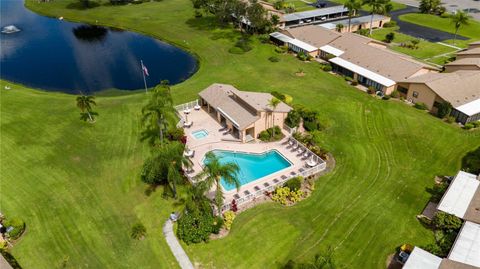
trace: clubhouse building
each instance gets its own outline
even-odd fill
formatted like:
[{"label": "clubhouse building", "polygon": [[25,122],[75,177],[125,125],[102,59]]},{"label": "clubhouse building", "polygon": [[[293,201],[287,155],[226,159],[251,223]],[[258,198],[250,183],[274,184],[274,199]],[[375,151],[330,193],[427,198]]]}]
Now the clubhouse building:
[{"label": "clubhouse building", "polygon": [[415,60],[408,56],[388,50],[386,44],[363,36],[348,32],[344,33],[333,31],[319,25],[309,25],[302,27],[291,28],[270,34],[272,41],[280,45],[286,45],[291,50],[297,53],[305,53],[324,61],[328,61],[333,66],[333,71],[351,78],[366,87],[370,87],[385,94],[389,94],[396,90],[398,82],[414,77],[430,73],[438,72],[438,69]]},{"label": "clubhouse building", "polygon": [[203,108],[224,127],[226,132],[242,142],[248,142],[253,140],[258,137],[259,133],[274,126],[278,126],[283,130],[285,118],[292,108],[281,101],[275,109],[269,106],[269,101],[274,97],[268,93],[241,91],[231,85],[214,83],[199,93],[199,105]]}]

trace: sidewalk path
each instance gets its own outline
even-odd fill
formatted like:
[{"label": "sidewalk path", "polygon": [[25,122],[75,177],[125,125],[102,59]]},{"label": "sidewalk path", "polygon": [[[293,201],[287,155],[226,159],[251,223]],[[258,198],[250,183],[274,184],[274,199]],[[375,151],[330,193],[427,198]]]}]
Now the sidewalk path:
[{"label": "sidewalk path", "polygon": [[163,228],[163,233],[168,244],[171,250],[177,261],[182,269],[194,269],[194,267],[189,258],[183,249],[175,235],[173,231],[173,224],[169,218],[164,225]]}]

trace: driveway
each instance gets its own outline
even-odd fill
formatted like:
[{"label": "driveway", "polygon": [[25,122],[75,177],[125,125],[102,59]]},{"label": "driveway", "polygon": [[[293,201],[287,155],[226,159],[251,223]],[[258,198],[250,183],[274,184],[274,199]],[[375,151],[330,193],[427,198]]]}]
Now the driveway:
[{"label": "driveway", "polygon": [[[408,7],[403,9],[392,11],[390,14],[392,20],[396,21],[399,28],[398,32],[408,35],[427,40],[431,42],[439,42],[450,39],[454,39],[454,34],[427,27],[422,26],[408,22],[403,21],[399,19],[400,15],[411,13],[417,13],[419,12],[418,8],[410,6],[406,6]],[[462,40],[467,40],[468,38],[458,35],[457,34],[457,39]]]}]

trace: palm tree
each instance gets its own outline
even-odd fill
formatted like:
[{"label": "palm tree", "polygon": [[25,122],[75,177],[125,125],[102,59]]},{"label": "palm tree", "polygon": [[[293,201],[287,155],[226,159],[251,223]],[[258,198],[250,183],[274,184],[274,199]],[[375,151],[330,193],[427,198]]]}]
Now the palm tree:
[{"label": "palm tree", "polygon": [[373,18],[375,14],[385,14],[391,11],[392,7],[392,5],[389,0],[364,0],[363,3],[371,7],[371,15],[370,24],[369,35],[371,35],[372,34]]},{"label": "palm tree", "polygon": [[453,44],[455,44],[456,39],[459,28],[463,25],[468,25],[469,23],[470,16],[467,13],[460,10],[456,10],[458,11],[453,15],[451,17],[451,22],[454,23],[455,29],[455,33],[454,37]]},{"label": "palm tree", "polygon": [[339,32],[341,32],[344,27],[344,25],[340,23],[341,24],[337,24],[336,26],[336,30]]},{"label": "palm tree", "polygon": [[175,199],[177,196],[177,185],[181,183],[184,179],[181,173],[182,169],[188,169],[192,164],[190,160],[183,155],[184,145],[177,141],[173,141],[166,144],[160,148],[158,147],[153,148],[151,157],[145,162],[141,178],[145,183],[154,184],[166,183],[166,190],[170,189]]},{"label": "palm tree", "polygon": [[215,201],[219,216],[222,212],[223,199],[224,201],[223,193],[221,185],[221,180],[228,184],[234,184],[239,192],[240,186],[240,182],[237,177],[237,174],[239,170],[239,166],[235,163],[231,162],[223,164],[221,163],[219,158],[212,152],[208,152],[205,156],[205,166],[202,172],[197,175],[195,179],[203,181],[207,190],[211,189],[215,185],[216,188],[215,193]]},{"label": "palm tree", "polygon": [[361,8],[362,4],[360,1],[356,0],[346,0],[345,4],[344,2],[344,7],[348,9],[348,32],[352,31],[351,30],[351,18],[356,15],[356,12]]},{"label": "palm tree", "polygon": [[81,110],[82,114],[86,112],[91,123],[92,121],[93,123],[92,110],[92,105],[96,105],[96,102],[94,101],[95,97],[90,95],[86,96],[87,95],[81,95],[76,98],[76,103],[77,107]]},{"label": "palm tree", "polygon": [[276,108],[280,103],[281,102],[278,98],[274,97],[273,97],[269,100],[268,104],[272,109],[271,114],[272,112],[272,139],[275,135],[275,116],[274,118],[275,113],[274,112]]},{"label": "palm tree", "polygon": [[170,142],[167,146],[162,148],[163,153],[163,162],[168,163],[167,180],[172,191],[174,198],[177,198],[177,190],[176,186],[183,181],[184,178],[180,172],[185,168],[186,169],[190,168],[192,164],[190,160],[186,157],[185,157],[183,153],[184,149],[184,145],[178,142]]},{"label": "palm tree", "polygon": [[142,109],[142,123],[145,128],[141,135],[142,135],[141,140],[148,140],[150,145],[156,145],[157,138],[162,146],[164,142],[164,132],[169,125],[169,121],[174,120],[174,114],[173,101],[170,93],[170,89],[167,82],[163,82],[153,90],[151,98],[147,104]]}]

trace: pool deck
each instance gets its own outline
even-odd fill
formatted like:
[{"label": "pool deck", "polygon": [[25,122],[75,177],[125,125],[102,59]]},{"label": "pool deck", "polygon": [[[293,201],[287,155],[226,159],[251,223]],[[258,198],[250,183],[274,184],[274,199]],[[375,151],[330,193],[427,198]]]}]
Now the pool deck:
[{"label": "pool deck", "polygon": [[[252,153],[261,153],[272,150],[276,150],[293,164],[289,167],[261,178],[241,186],[238,193],[236,189],[229,191],[224,191],[224,195],[226,203],[230,203],[235,198],[248,196],[248,194],[254,194],[265,188],[264,182],[272,186],[279,184],[273,180],[283,181],[288,177],[299,175],[299,169],[306,169],[306,160],[302,159],[304,157],[297,151],[291,149],[287,142],[287,136],[280,141],[267,143],[263,142],[254,142],[246,143],[236,142],[234,137],[230,135],[224,135],[218,130],[223,127],[212,117],[204,110],[202,109],[198,111],[192,110],[188,116],[188,121],[193,121],[193,126],[184,130],[187,137],[187,147],[191,150],[195,150],[195,155],[191,159],[193,163],[193,171],[187,175],[192,178],[202,170],[202,161],[206,153],[213,150],[225,150]],[[201,139],[195,139],[191,133],[203,129],[208,132],[208,136]],[[207,195],[213,197],[214,189]],[[256,185],[259,188],[255,189]],[[237,193],[238,196],[234,197]]]}]

